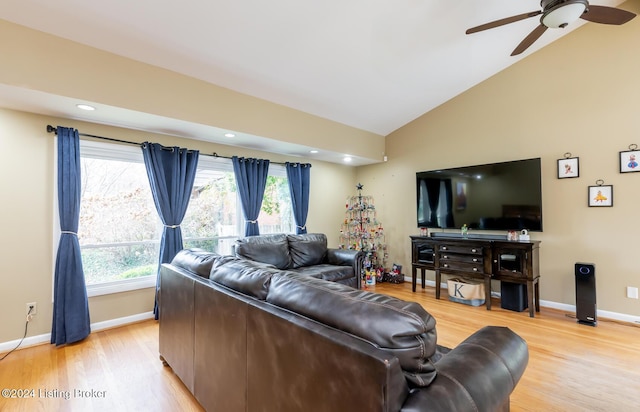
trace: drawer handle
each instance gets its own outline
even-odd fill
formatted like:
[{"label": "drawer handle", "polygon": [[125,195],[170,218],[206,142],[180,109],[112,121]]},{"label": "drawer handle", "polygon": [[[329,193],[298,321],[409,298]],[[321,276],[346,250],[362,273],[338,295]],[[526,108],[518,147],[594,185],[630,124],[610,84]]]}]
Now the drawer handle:
[{"label": "drawer handle", "polygon": [[477,251],[477,249],[471,249],[472,254],[473,253],[476,253]]},{"label": "drawer handle", "polygon": [[448,250],[448,249],[445,245],[444,247],[443,245],[442,250]]},{"label": "drawer handle", "polygon": [[442,266],[446,268],[450,266],[448,264],[444,264],[444,265]]},{"label": "drawer handle", "polygon": [[443,259],[448,259],[449,258],[448,255],[443,255]]},{"label": "drawer handle", "polygon": [[473,270],[475,272],[479,271],[478,270],[478,269],[474,267]]},{"label": "drawer handle", "polygon": [[478,262],[478,260],[479,259],[475,258],[474,257],[473,262]]}]

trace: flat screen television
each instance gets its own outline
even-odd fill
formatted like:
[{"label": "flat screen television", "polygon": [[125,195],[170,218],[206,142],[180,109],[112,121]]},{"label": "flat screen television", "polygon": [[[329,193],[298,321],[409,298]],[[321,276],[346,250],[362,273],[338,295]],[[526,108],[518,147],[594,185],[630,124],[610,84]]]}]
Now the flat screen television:
[{"label": "flat screen television", "polygon": [[539,158],[420,172],[416,173],[417,203],[417,227],[452,229],[461,228],[464,223],[471,229],[486,230],[519,230],[542,231],[542,210],[541,165]]}]

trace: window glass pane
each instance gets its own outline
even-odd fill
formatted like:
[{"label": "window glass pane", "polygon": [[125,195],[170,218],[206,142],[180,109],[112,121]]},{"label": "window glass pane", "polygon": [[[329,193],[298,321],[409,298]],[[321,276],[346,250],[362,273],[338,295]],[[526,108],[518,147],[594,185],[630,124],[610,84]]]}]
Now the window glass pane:
[{"label": "window glass pane", "polygon": [[278,233],[295,233],[295,226],[293,217],[291,201],[287,177],[268,175],[261,211],[258,218],[258,221],[261,234]]},{"label": "window glass pane", "polygon": [[156,274],[162,226],[155,209],[142,156],[138,149],[138,161],[105,159],[93,157],[81,151],[81,165],[82,189],[79,228],[78,236],[81,248],[84,271],[87,285],[118,281]]},{"label": "window glass pane", "polygon": [[243,216],[238,210],[237,190],[233,172],[225,170],[217,170],[199,167],[196,176],[187,212],[181,226],[185,248],[191,248],[196,247],[226,255],[231,253],[231,245],[239,235],[238,216]]}]

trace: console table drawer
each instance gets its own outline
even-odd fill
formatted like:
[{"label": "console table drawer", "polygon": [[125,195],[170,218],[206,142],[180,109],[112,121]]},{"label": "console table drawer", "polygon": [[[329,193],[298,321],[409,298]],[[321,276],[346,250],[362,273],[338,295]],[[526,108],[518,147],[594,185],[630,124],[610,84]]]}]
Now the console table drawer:
[{"label": "console table drawer", "polygon": [[441,252],[439,256],[441,263],[448,263],[451,261],[464,262],[478,264],[481,266],[484,260],[482,255],[462,254],[454,254],[443,252]]},{"label": "console table drawer", "polygon": [[467,272],[472,273],[484,273],[483,266],[482,264],[478,264],[469,262],[457,261],[446,261],[440,263],[439,267],[443,270],[451,270]]},{"label": "console table drawer", "polygon": [[455,253],[470,254],[483,255],[483,246],[452,245],[438,245],[439,252],[444,253]]}]

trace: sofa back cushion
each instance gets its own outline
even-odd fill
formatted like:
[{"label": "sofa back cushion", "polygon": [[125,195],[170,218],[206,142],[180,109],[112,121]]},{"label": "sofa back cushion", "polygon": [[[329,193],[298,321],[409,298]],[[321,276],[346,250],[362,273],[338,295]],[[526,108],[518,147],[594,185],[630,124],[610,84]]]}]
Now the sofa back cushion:
[{"label": "sofa back cushion", "polygon": [[235,255],[238,257],[264,263],[270,264],[280,269],[285,269],[289,268],[291,264],[291,260],[289,252],[289,246],[286,233],[271,235],[251,236],[239,239],[235,242]]},{"label": "sofa back cushion", "polygon": [[197,248],[193,248],[191,249],[184,249],[178,252],[171,262],[172,265],[186,269],[204,278],[208,278],[213,264],[216,259],[220,257],[218,254]]},{"label": "sofa back cushion", "polygon": [[436,376],[435,366],[436,342],[435,319],[417,303],[404,301],[388,296],[355,289],[338,283],[325,281],[288,272],[281,272],[272,276],[266,300],[270,303],[297,313],[332,327],[359,337],[390,353],[399,359],[400,364],[407,379],[413,386],[428,386]]},{"label": "sofa back cushion", "polygon": [[280,272],[275,266],[259,262],[251,261],[231,256],[220,256],[214,263],[211,269],[209,279],[215,282],[223,285],[235,291],[261,300],[265,300],[267,295],[271,278],[274,273]]},{"label": "sofa back cushion", "polygon": [[325,234],[315,233],[311,234],[288,235],[289,250],[291,258],[292,266],[294,268],[317,265],[322,263],[325,259],[327,251],[327,239]]}]

